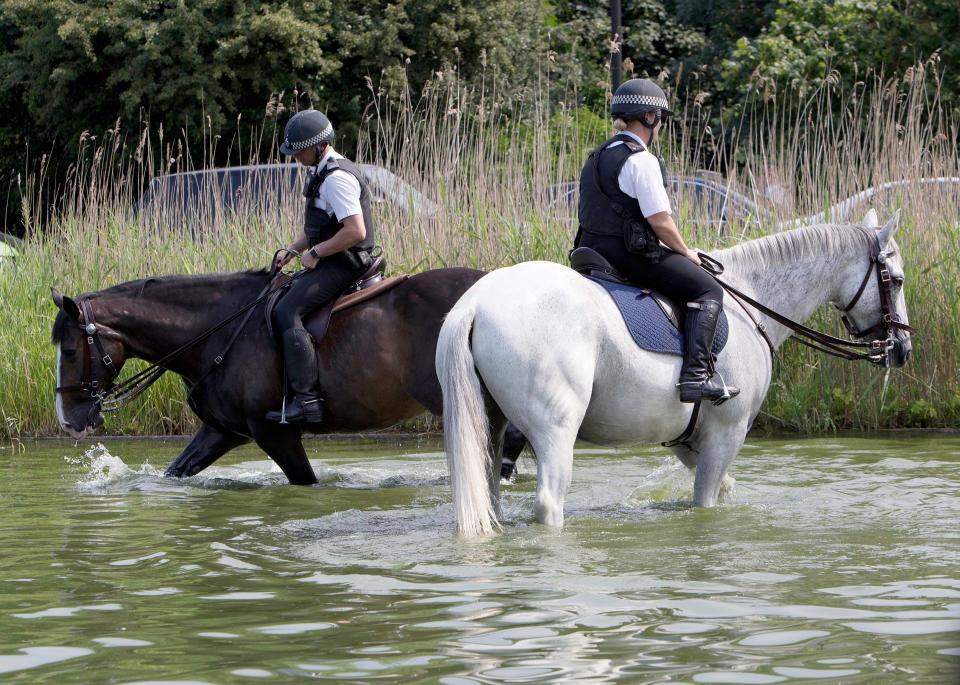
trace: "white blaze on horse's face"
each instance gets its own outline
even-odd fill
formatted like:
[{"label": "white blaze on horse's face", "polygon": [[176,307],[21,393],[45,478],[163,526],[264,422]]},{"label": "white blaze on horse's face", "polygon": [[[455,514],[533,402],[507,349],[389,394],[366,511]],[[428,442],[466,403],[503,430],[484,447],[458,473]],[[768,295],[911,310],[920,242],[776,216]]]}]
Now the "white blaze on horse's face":
[{"label": "white blaze on horse's face", "polygon": [[[74,302],[54,291],[54,300],[61,312],[58,324],[61,328],[56,344],[56,380],[55,406],[60,427],[74,439],[81,439],[103,424],[103,418],[98,403],[91,394],[88,383],[96,381],[102,384],[107,379],[105,370],[89,359],[90,352],[85,335],[76,323],[79,313]],[[118,365],[122,363],[122,346],[116,342],[103,337],[104,352],[117,360]],[[86,370],[85,362],[91,362]]]},{"label": "white blaze on horse's face", "polygon": [[[81,421],[71,421],[68,416],[68,412],[76,416],[89,416],[89,409],[85,408],[86,402],[78,409],[72,401],[70,405],[69,410],[64,401],[64,393],[57,391],[55,403],[59,424],[62,429],[75,439],[81,439],[87,436],[93,426],[88,425],[85,418]],[[63,363],[62,340],[57,346],[56,379],[58,388],[63,385]],[[78,430],[75,426],[80,423],[85,424]]]},{"label": "white blaze on horse's face", "polygon": [[[58,420],[62,429],[67,430],[68,426],[64,413],[62,396],[60,392],[55,392],[56,398],[55,403]],[[60,387],[62,385],[61,380],[61,361],[62,355],[60,342],[57,345],[56,370],[56,387]]]}]

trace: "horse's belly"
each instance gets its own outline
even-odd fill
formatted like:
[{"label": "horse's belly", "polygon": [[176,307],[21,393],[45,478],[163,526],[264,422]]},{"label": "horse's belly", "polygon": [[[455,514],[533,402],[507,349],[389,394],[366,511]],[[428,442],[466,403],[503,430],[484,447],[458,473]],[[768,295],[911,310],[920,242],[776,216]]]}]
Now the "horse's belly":
[{"label": "horse's belly", "polygon": [[658,387],[644,386],[643,393],[624,392],[616,395],[603,393],[599,397],[595,396],[590,403],[579,432],[580,438],[599,444],[635,443],[658,443],[677,437],[685,428],[692,412],[692,405],[680,403],[675,389],[671,387],[669,393],[661,393]]},{"label": "horse's belly", "polygon": [[675,385],[680,358],[670,355],[653,353],[638,349],[625,335],[618,332],[611,335],[614,349],[607,348],[597,369],[590,401],[580,431],[581,438],[597,443],[660,442],[676,437],[686,426],[692,411],[692,405],[680,403]]}]

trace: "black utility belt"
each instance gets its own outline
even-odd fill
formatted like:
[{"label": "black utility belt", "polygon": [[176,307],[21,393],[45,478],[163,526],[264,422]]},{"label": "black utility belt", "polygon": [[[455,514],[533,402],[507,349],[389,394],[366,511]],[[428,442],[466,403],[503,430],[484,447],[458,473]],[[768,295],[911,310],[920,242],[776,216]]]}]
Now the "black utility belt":
[{"label": "black utility belt", "polygon": [[369,250],[356,250],[348,249],[341,253],[351,265],[358,269],[368,269],[373,263],[373,258]]},{"label": "black utility belt", "polygon": [[363,249],[357,250],[351,249],[347,249],[322,258],[321,256],[320,261],[336,259],[342,259],[353,268],[358,269],[365,269],[370,267],[373,263],[374,259],[369,250]]}]

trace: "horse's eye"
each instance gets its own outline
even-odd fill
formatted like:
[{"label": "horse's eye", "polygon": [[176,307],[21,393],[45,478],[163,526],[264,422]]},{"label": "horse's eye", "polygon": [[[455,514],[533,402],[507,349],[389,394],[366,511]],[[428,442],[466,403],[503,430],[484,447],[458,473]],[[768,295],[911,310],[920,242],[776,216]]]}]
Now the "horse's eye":
[{"label": "horse's eye", "polygon": [[72,359],[76,353],[76,349],[61,349],[62,356],[68,359]]},{"label": "horse's eye", "polygon": [[902,276],[894,276],[892,279],[893,283],[898,287],[902,287],[904,283],[904,277]]}]

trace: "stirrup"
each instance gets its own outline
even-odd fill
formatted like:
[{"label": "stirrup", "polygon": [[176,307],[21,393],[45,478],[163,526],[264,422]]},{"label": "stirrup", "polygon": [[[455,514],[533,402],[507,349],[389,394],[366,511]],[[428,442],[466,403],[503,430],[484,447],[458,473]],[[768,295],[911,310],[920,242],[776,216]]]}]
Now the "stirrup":
[{"label": "stirrup", "polygon": [[322,399],[317,397],[306,400],[295,399],[293,410],[288,410],[285,396],[279,411],[273,410],[268,412],[265,416],[266,420],[278,422],[280,424],[300,423],[317,424],[323,422]]},{"label": "stirrup", "polygon": [[[736,387],[727,385],[721,376],[721,385],[718,389],[722,391],[720,395],[716,396],[704,392],[704,386],[710,382],[711,378],[707,377],[700,380],[690,381],[680,381],[675,385],[680,391],[680,401],[684,403],[692,403],[706,399],[716,406],[720,405],[739,394],[740,390]],[[680,386],[696,386],[696,395],[684,398],[684,388]]]}]

